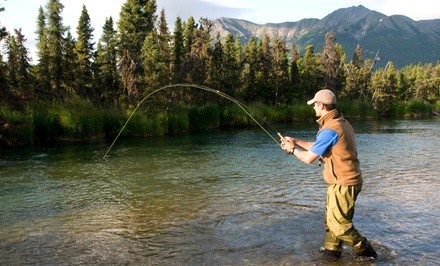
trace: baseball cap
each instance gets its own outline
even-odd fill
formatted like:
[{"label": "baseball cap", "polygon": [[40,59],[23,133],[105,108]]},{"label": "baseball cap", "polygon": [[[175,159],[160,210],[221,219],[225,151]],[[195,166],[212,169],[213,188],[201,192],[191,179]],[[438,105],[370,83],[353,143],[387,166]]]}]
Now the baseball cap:
[{"label": "baseball cap", "polygon": [[336,97],[334,93],[330,90],[328,89],[324,89],[319,91],[315,94],[314,98],[308,101],[307,102],[308,105],[314,104],[316,102],[321,102],[324,104],[336,104]]}]

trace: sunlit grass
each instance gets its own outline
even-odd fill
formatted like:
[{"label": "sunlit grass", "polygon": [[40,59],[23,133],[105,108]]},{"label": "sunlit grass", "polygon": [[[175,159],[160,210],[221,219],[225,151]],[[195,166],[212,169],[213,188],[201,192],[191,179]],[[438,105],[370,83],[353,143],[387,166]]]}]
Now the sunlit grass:
[{"label": "sunlit grass", "polygon": [[[46,143],[59,140],[89,140],[107,138],[113,138],[119,133],[130,116],[131,110],[124,111],[115,109],[105,110],[94,107],[91,103],[78,99],[65,103],[32,103],[25,110],[17,111],[4,107],[0,107],[0,117],[2,124],[0,129],[1,141],[10,145],[27,145],[35,143]],[[136,112],[121,133],[122,137],[137,137],[160,136],[170,134],[184,134],[230,127],[254,127],[258,126],[256,122],[263,124],[273,124],[289,122],[312,121],[316,119],[314,109],[301,101],[290,105],[269,106],[261,103],[254,103],[241,107],[236,104],[223,105],[221,106],[215,103],[208,103],[201,105],[174,106],[165,110],[155,109],[155,111],[147,110],[140,110]],[[433,105],[423,101],[414,100],[406,102],[395,103],[391,114],[395,117],[408,117],[429,115],[431,111],[440,109],[440,101]],[[357,119],[368,117],[373,118],[377,116],[370,103],[358,101],[339,101],[336,108],[347,117]]]}]

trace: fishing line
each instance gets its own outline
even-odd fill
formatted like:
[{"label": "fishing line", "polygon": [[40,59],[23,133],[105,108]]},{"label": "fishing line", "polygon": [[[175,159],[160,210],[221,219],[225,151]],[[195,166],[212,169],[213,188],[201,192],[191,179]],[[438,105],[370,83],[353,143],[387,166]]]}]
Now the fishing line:
[{"label": "fishing line", "polygon": [[194,88],[214,93],[226,99],[231,101],[237,105],[241,109],[264,131],[267,135],[279,145],[281,144],[250,114],[245,105],[240,102],[236,99],[218,90],[213,89],[202,85],[192,84],[171,84],[173,85],[168,85],[155,90],[143,98],[135,108],[132,112],[119,132],[103,157],[104,158],[106,157],[129,122],[137,110],[143,103],[144,101],[152,95],[160,91],[171,88]]}]

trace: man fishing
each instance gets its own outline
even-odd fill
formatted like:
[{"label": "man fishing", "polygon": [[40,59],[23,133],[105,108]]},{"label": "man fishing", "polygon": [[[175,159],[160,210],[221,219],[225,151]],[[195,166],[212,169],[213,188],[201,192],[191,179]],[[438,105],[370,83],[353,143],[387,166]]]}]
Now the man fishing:
[{"label": "man fishing", "polygon": [[281,136],[281,147],[288,153],[293,155],[306,164],[310,164],[319,159],[324,165],[323,173],[324,179],[328,185],[325,212],[325,224],[326,236],[324,246],[320,250],[325,257],[336,259],[341,257],[342,242],[350,245],[355,253],[363,259],[377,259],[377,254],[368,240],[359,233],[355,228],[352,221],[354,215],[356,198],[361,191],[363,182],[358,158],[354,131],[351,125],[336,109],[336,96],[331,90],[325,89],[317,92],[313,98],[306,103],[313,106],[318,118],[317,122],[320,127],[315,142],[308,142],[291,137]]}]

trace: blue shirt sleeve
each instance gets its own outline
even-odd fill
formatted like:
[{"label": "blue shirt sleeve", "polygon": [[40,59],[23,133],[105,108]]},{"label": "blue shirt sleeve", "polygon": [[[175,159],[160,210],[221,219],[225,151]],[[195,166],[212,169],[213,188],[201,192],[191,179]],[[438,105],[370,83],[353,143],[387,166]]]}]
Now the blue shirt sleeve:
[{"label": "blue shirt sleeve", "polygon": [[339,137],[335,131],[330,129],[325,129],[323,130],[322,130],[318,133],[317,138],[313,145],[310,149],[310,151],[316,154],[321,156],[325,154],[328,149],[337,143]]}]

